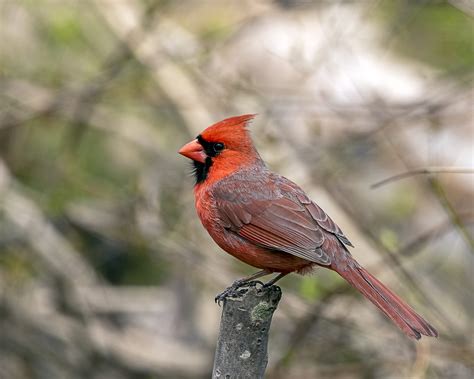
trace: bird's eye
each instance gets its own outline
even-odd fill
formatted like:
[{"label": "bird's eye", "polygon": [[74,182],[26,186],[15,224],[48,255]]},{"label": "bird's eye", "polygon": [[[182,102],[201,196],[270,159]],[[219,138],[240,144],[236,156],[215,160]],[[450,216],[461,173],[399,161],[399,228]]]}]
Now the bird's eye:
[{"label": "bird's eye", "polygon": [[215,152],[217,153],[223,150],[225,147],[223,143],[215,143],[213,147]]}]

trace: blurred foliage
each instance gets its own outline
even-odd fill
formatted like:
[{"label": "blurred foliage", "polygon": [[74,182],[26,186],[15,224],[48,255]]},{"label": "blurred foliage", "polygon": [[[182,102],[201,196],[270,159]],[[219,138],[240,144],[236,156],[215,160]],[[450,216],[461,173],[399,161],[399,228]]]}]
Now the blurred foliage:
[{"label": "blurred foliage", "polygon": [[321,294],[321,290],[319,287],[319,283],[312,277],[305,277],[301,280],[300,289],[300,294],[305,298],[309,300],[313,300],[317,299],[320,295]]},{"label": "blurred foliage", "polygon": [[[394,287],[433,318],[443,334],[430,351],[416,350],[335,274],[321,269],[311,276],[290,275],[281,281],[287,299],[275,323],[269,378],[306,377],[339,378],[395,378],[403,365],[403,372],[429,378],[467,378],[470,349],[465,322],[472,310],[469,287],[458,278],[470,279],[472,221],[469,186],[447,176],[448,200],[454,200],[460,221],[457,225],[427,180],[420,176],[373,191],[370,184],[386,176],[421,165],[458,164],[462,143],[469,140],[468,88],[474,71],[473,18],[461,9],[440,1],[309,2],[303,1],[126,1],[122,20],[113,0],[103,8],[100,1],[6,0],[0,3],[0,176],[0,346],[0,378],[193,378],[209,376],[219,313],[212,300],[214,293],[240,276],[254,271],[222,253],[204,232],[193,210],[191,167],[176,154],[177,149],[210,122],[235,113],[259,112],[252,131],[269,166],[300,183],[316,196],[357,246],[352,252],[378,274],[384,274]],[[365,82],[381,84],[393,74],[393,80],[381,92],[398,82],[422,88],[420,97],[399,95],[385,98]],[[373,56],[381,62],[385,52],[394,52],[393,65],[412,74],[405,76],[371,69],[357,71],[361,63]],[[348,59],[346,55],[366,37],[350,14],[360,12],[379,38]],[[144,9],[139,29],[120,34],[115,27],[126,28],[135,7]],[[54,260],[73,251],[78,259],[59,263]],[[402,248],[414,242],[415,249],[405,256]],[[95,281],[80,280],[87,268]],[[432,160],[419,153],[427,144]],[[423,80],[434,72],[441,74],[428,83]],[[352,74],[363,82],[345,81]],[[339,90],[348,101],[337,102]],[[448,163],[441,151],[454,157]],[[168,22],[173,28],[155,29]],[[405,94],[403,85],[392,90]],[[153,33],[150,45],[142,45]],[[331,71],[341,66],[346,72]]]},{"label": "blurred foliage", "polygon": [[391,0],[384,2],[380,8],[381,20],[390,25],[388,38],[394,49],[407,56],[441,69],[448,75],[459,76],[471,72],[474,65],[474,48],[473,41],[474,19],[467,14],[444,1],[404,1]]}]

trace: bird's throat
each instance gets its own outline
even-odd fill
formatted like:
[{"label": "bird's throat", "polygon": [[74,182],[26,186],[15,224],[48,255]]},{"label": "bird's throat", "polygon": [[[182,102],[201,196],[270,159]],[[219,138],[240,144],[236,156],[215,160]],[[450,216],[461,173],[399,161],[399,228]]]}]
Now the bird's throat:
[{"label": "bird's throat", "polygon": [[194,161],[192,162],[193,166],[193,172],[195,179],[195,184],[199,184],[205,181],[209,173],[210,168],[212,165],[212,159],[211,157],[207,157],[204,163],[198,162],[199,161]]}]

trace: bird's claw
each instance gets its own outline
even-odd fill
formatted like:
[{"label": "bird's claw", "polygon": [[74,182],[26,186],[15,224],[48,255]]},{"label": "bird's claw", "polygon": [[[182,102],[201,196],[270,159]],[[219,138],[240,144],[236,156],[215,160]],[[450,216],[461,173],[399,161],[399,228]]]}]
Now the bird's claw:
[{"label": "bird's claw", "polygon": [[259,283],[264,288],[264,284],[260,281],[253,281],[247,282],[249,281],[236,280],[232,285],[228,287],[222,292],[215,296],[215,302],[220,306],[229,297],[238,297],[245,293],[248,289],[242,287],[247,287],[255,286]]}]

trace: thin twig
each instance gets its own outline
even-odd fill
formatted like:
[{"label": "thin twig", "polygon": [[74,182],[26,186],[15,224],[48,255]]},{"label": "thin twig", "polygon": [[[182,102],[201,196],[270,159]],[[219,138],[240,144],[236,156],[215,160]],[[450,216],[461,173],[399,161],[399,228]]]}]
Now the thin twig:
[{"label": "thin twig", "polygon": [[454,224],[459,231],[461,235],[466,242],[470,249],[470,250],[474,255],[474,239],[469,232],[464,224],[462,220],[449,200],[445,191],[443,187],[439,181],[435,177],[430,177],[429,182],[430,186],[437,197],[440,203],[450,218],[452,223]]},{"label": "thin twig", "polygon": [[410,177],[420,175],[426,175],[446,173],[455,174],[474,174],[474,168],[458,167],[425,167],[404,172],[387,178],[373,184],[369,187],[372,189],[378,188],[389,183]]},{"label": "thin twig", "polygon": [[[422,247],[436,237],[437,238],[445,234],[449,231],[452,230],[453,226],[451,219],[448,219],[430,230],[421,234],[416,238],[411,241],[399,249],[396,254],[406,256],[413,256],[420,251]],[[459,213],[458,215],[463,223],[468,225],[474,223],[474,214],[470,212],[463,213]]]}]

